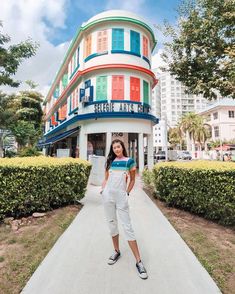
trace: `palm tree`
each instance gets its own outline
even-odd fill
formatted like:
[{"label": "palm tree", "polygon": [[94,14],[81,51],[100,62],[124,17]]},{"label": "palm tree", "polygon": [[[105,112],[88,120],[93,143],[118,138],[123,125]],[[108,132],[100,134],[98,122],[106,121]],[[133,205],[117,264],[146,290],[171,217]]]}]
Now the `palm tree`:
[{"label": "palm tree", "polygon": [[174,149],[179,145],[180,145],[180,151],[182,148],[183,143],[184,139],[183,138],[184,134],[183,134],[181,129],[179,125],[175,126],[177,127],[171,128],[169,129],[168,134],[168,140],[171,145]]},{"label": "palm tree", "polygon": [[211,128],[208,124],[204,124],[203,119],[203,118],[199,116],[198,118],[197,127],[195,134],[195,140],[198,142],[199,146],[199,151],[203,150],[202,149],[202,145],[206,146],[205,147],[206,150],[207,148],[206,141],[209,137],[210,139],[210,133],[209,128]]},{"label": "palm tree", "polygon": [[179,124],[182,131],[185,134],[186,138],[187,146],[187,150],[192,151],[196,150],[195,149],[195,133],[197,129],[198,119],[198,115],[192,112],[189,112],[182,117]]},{"label": "palm tree", "polygon": [[179,124],[181,129],[186,136],[187,146],[187,150],[191,150],[194,154],[195,148],[195,142],[197,141],[199,144],[200,151],[202,148],[202,144],[205,144],[206,140],[210,137],[208,128],[205,123],[204,125],[203,119],[201,116],[195,113],[188,113],[182,117],[180,122]]}]

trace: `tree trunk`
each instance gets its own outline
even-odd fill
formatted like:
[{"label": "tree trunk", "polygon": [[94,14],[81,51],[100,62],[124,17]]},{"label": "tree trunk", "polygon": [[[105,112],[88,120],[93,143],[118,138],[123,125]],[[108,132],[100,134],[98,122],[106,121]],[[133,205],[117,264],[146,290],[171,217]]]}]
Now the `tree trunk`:
[{"label": "tree trunk", "polygon": [[196,157],[195,154],[196,156],[195,152],[196,154],[195,149],[195,143],[193,139],[192,141],[191,148],[192,154],[192,158],[196,158]]},{"label": "tree trunk", "polygon": [[189,131],[186,131],[186,135],[187,149],[189,151],[191,151],[191,143]]},{"label": "tree trunk", "polygon": [[3,156],[3,152],[4,154],[3,149],[3,135],[4,134],[0,133],[0,158],[4,157]]}]

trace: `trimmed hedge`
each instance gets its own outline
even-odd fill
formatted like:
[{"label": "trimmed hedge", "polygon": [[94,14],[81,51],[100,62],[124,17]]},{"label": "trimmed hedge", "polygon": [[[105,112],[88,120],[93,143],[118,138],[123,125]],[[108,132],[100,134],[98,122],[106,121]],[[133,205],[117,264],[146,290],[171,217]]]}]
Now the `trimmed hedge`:
[{"label": "trimmed hedge", "polygon": [[202,216],[211,220],[216,220],[219,224],[231,225],[235,225],[235,163],[223,162],[197,161],[185,162],[163,163],[155,165],[153,172],[153,183],[156,194],[159,199],[166,201],[169,206],[179,207]]},{"label": "trimmed hedge", "polygon": [[17,217],[30,214],[36,211],[45,211],[67,204],[75,203],[84,197],[91,168],[91,165],[86,161],[80,159],[66,158],[53,158],[41,156],[39,157],[15,158],[8,158],[0,159],[0,220],[7,216],[12,216]]}]

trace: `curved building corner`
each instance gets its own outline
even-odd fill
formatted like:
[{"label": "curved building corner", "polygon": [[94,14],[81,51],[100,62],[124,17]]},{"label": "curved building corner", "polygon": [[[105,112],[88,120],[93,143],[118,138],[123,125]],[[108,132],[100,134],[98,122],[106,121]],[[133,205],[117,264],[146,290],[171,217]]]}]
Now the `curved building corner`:
[{"label": "curved building corner", "polygon": [[141,17],[125,11],[117,10],[111,10],[95,16],[82,25],[71,44],[51,87],[44,103],[45,130],[43,143],[45,155],[51,155],[79,157],[86,160],[91,154],[107,156],[111,142],[114,138],[120,138],[124,143],[130,156],[136,160],[138,168],[141,172],[146,164],[144,153],[148,154],[147,159],[147,164],[150,169],[153,165],[153,125],[158,123],[158,119],[151,113],[152,89],[158,81],[151,69],[151,53],[155,47],[156,41],[152,29]]}]

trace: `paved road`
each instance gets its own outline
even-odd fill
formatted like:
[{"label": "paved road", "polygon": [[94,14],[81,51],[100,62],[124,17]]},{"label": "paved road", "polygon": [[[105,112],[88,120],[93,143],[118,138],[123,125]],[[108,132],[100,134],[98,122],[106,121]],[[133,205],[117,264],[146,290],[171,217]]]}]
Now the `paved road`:
[{"label": "paved road", "polygon": [[89,185],[86,196],[82,201],[85,205],[69,227],[59,239],[30,279],[21,293],[26,294],[152,294],[210,294],[221,293],[213,280],[202,266],[189,248],[157,207],[144,192],[141,187],[141,182],[138,178],[135,187],[130,196],[129,201],[133,227],[136,235],[142,258],[149,275],[147,280],[140,279],[136,271],[134,257],[124,238],[123,230],[120,226],[120,248],[122,256],[117,263],[111,266],[107,264],[107,260],[113,251],[112,244],[104,217],[102,202],[99,193],[100,188]]}]

